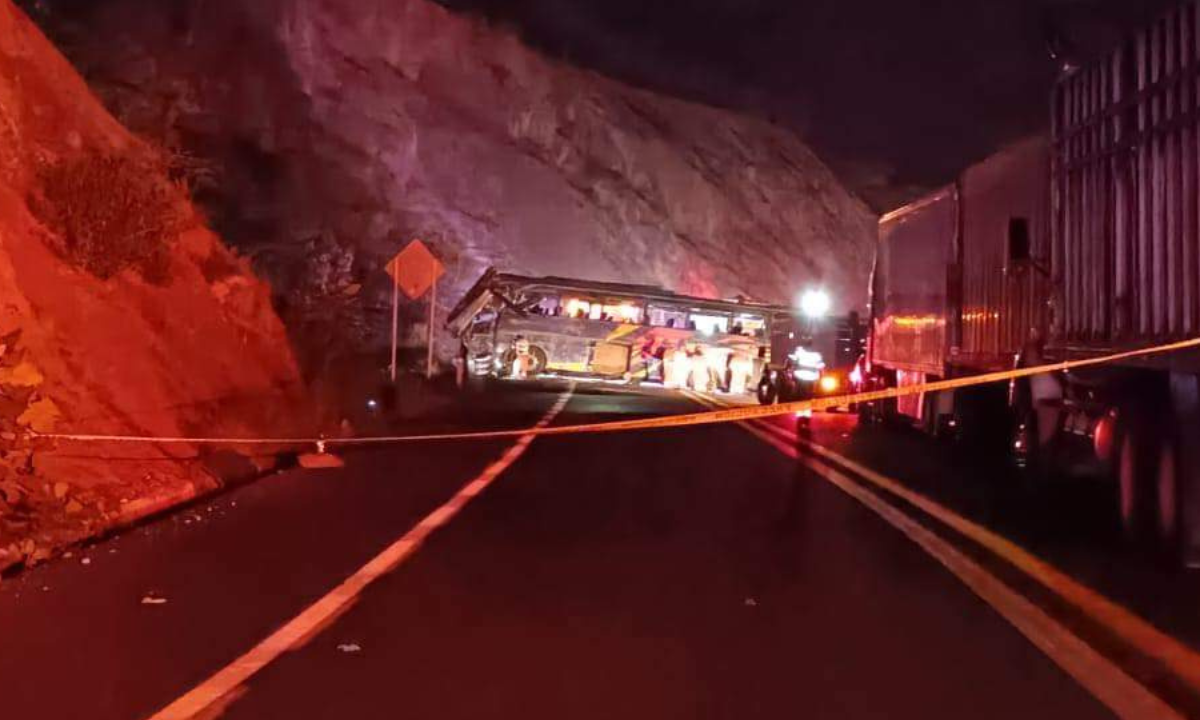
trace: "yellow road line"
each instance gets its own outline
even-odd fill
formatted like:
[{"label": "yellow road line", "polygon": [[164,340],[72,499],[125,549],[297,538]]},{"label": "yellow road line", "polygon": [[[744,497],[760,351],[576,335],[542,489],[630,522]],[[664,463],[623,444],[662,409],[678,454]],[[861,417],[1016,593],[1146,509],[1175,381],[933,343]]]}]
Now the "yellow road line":
[{"label": "yellow road line", "polygon": [[[898,496],[980,544],[1013,565],[1111,631],[1140,652],[1163,663],[1195,691],[1200,655],[1120,606],[1074,580],[1018,546],[891,479],[786,430],[763,423],[741,423],[745,429],[782,452],[805,463],[808,468],[863,503],[924,548],[990,604],[1046,654],[1122,717],[1178,717],[1163,702],[1069,631],[953,547],[890,504],[841,473],[798,452],[793,443],[799,441],[814,452],[837,463],[881,489]],[[709,406],[720,402],[692,394],[697,401]]]},{"label": "yellow road line", "polygon": [[[191,720],[240,689],[252,676],[286,652],[298,648],[356,601],[365,588],[380,577],[389,573],[414,554],[428,536],[451,520],[464,507],[522,456],[537,435],[529,433],[519,438],[502,456],[466,485],[451,499],[428,515],[402,537],[381,552],[338,586],[286,623],[249,651],[152,716],[149,720]],[[538,424],[538,428],[547,426],[564,408],[573,392],[569,390],[563,393]]]}]

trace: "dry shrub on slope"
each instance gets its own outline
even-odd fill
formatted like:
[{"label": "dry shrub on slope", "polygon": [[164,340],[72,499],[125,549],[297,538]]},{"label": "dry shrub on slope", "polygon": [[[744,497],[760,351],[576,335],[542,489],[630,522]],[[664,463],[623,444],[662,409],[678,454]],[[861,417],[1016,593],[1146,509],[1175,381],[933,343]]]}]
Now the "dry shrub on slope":
[{"label": "dry shrub on slope", "polygon": [[132,151],[105,154],[87,152],[71,156],[40,168],[29,205],[42,224],[55,234],[54,247],[70,263],[104,280],[132,268],[150,283],[165,284],[169,279],[170,245],[193,221],[182,189],[170,181],[165,163],[149,153]]}]

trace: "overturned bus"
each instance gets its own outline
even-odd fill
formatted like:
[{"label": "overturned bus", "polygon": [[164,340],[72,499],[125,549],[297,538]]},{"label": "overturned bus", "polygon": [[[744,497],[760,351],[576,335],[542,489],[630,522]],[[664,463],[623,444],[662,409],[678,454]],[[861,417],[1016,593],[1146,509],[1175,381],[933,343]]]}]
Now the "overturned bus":
[{"label": "overturned bus", "polygon": [[771,359],[772,334],[791,322],[791,309],[746,301],[721,301],[680,295],[659,287],[550,277],[538,278],[501,273],[491,268],[453,309],[446,324],[460,340],[460,361],[469,375],[528,379],[547,374],[640,382],[657,382],[668,386],[752,394]]}]

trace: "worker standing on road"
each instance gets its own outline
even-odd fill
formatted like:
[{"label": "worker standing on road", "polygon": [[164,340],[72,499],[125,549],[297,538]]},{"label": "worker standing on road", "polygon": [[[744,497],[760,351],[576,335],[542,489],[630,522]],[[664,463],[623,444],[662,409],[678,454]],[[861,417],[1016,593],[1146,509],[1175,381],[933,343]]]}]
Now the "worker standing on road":
[{"label": "worker standing on road", "polygon": [[641,346],[639,352],[644,371],[643,380],[650,381],[653,376],[661,374],[663,352],[660,346],[660,340],[652,335]]},{"label": "worker standing on road", "polygon": [[674,347],[666,349],[663,360],[663,370],[664,386],[671,388],[685,387],[688,381],[690,373],[690,362],[682,341]]},{"label": "worker standing on road", "polygon": [[706,356],[705,350],[700,344],[693,344],[688,348],[689,367],[690,371],[687,384],[692,390],[703,392],[711,392],[712,385],[711,368]]},{"label": "worker standing on road", "polygon": [[731,354],[729,360],[729,376],[728,391],[732,394],[744,394],[747,390],[753,370],[753,360],[747,353],[735,350]]}]

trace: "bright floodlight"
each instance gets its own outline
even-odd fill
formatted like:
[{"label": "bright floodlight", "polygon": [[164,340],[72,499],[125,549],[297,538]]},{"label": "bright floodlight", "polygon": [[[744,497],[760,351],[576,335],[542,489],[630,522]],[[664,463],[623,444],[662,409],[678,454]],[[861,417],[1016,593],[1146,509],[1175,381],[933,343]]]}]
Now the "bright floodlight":
[{"label": "bright floodlight", "polygon": [[808,290],[801,296],[799,305],[802,312],[807,316],[811,318],[820,318],[826,315],[829,311],[831,307],[831,298],[824,290]]}]

